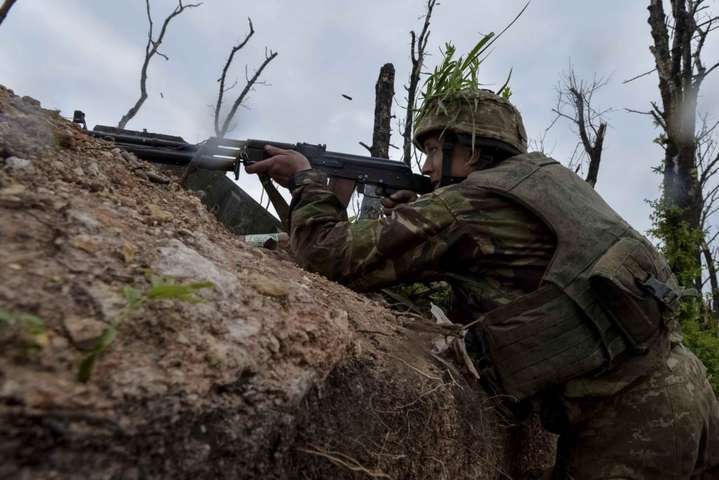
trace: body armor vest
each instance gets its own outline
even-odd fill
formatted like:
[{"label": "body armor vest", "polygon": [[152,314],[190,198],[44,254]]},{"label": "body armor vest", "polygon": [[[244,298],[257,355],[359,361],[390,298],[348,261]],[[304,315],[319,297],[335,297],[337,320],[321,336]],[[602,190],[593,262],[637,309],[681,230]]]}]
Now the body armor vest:
[{"label": "body armor vest", "polygon": [[556,237],[557,247],[538,289],[484,315],[477,323],[486,361],[480,373],[500,392],[522,399],[579,376],[603,373],[624,355],[644,352],[659,333],[666,330],[667,313],[678,298],[678,287],[664,259],[645,238],[633,229],[580,177],[554,160],[537,152],[509,158],[493,168],[473,172],[468,178],[469,183],[511,199],[531,211],[552,230]]}]

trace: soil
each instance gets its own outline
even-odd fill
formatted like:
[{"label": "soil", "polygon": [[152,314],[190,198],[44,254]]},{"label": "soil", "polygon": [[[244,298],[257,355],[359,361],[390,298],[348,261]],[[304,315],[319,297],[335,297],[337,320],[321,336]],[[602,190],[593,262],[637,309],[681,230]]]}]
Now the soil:
[{"label": "soil", "polygon": [[[516,477],[517,472],[550,465],[552,440],[531,423],[513,428],[497,414],[493,403],[449,361],[428,354],[434,339],[411,328],[418,319],[392,311],[383,304],[297,267],[287,253],[248,246],[218,223],[196,197],[149,165],[103,141],[90,138],[77,126],[32,100],[0,86],[0,454],[0,479],[294,478],[491,479]],[[79,381],[80,365],[95,353],[97,359],[87,381]],[[175,288],[197,282],[212,282],[205,288]]]}]

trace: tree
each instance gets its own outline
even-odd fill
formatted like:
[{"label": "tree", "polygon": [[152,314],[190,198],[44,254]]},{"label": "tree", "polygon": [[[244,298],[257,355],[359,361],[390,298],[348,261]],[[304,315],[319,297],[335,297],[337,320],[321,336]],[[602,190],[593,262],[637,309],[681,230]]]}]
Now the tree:
[{"label": "tree", "polygon": [[[389,158],[389,153],[391,133],[391,109],[394,96],[394,89],[395,69],[393,64],[387,62],[381,69],[375,87],[375,107],[372,145],[369,146],[362,142],[359,143],[369,151],[371,156],[381,158]],[[369,186],[365,186],[365,195],[362,200],[360,211],[360,218],[378,218],[382,212],[382,205],[376,196],[367,195]]]},{"label": "tree", "polygon": [[224,120],[220,121],[221,112],[225,93],[233,88],[237,85],[236,80],[230,87],[226,86],[228,72],[233,62],[236,53],[241,50],[255,33],[252,20],[248,17],[249,31],[243,40],[238,44],[232,47],[229,54],[218,81],[219,85],[219,91],[214,113],[214,127],[216,136],[221,138],[224,137],[229,129],[238,109],[243,103],[249,93],[257,83],[263,71],[269,64],[273,60],[277,57],[278,53],[266,49],[264,61],[251,77],[249,77],[245,66],[245,72],[246,82],[244,88],[235,100],[232,105]]},{"label": "tree", "polygon": [[[719,25],[719,17],[707,14],[706,0],[671,0],[671,19],[665,14],[663,0],[650,0],[648,8],[653,45],[649,48],[654,57],[655,69],[658,75],[661,105],[653,101],[649,113],[662,131],[656,141],[664,150],[664,159],[658,170],[663,175],[661,199],[653,204],[653,232],[662,242],[663,250],[672,269],[682,285],[702,291],[702,256],[711,286],[712,310],[716,314],[719,297],[715,258],[717,252],[712,246],[714,236],[710,237],[709,218],[713,212],[717,190],[711,184],[710,179],[715,175],[718,162],[711,155],[706,140],[713,129],[704,127],[697,132],[698,97],[702,84],[709,74],[719,66],[719,62],[708,67],[703,63],[702,54],[708,35]],[[716,322],[702,322],[700,318],[708,318],[705,302],[683,301],[679,315],[685,342],[706,365],[710,378],[719,378],[718,331]],[[719,382],[713,381],[713,387],[719,390]]]},{"label": "tree", "polygon": [[0,7],[0,25],[2,24],[9,12],[12,7],[16,2],[16,0],[5,0]]},{"label": "tree", "polygon": [[[404,86],[407,93],[406,102],[406,113],[403,132],[403,160],[407,165],[411,165],[412,151],[412,133],[414,109],[421,71],[424,63],[425,50],[429,36],[429,25],[436,0],[428,0],[423,26],[418,37],[414,30],[410,31],[411,43],[410,55],[412,66],[408,85]],[[360,142],[374,156],[382,158],[389,158],[390,137],[391,133],[390,121],[393,117],[391,113],[392,101],[394,97],[394,66],[386,63],[381,69],[375,88],[375,120],[373,132],[373,142],[372,147]],[[362,200],[360,211],[360,218],[378,218],[383,209],[378,198],[365,195]]]},{"label": "tree", "polygon": [[662,131],[657,141],[664,150],[664,159],[659,169],[663,177],[661,201],[656,204],[658,210],[656,231],[663,242],[671,267],[685,286],[701,287],[700,260],[702,242],[702,212],[704,203],[697,162],[697,100],[700,89],[705,79],[719,64],[706,67],[702,59],[702,51],[709,33],[714,30],[719,17],[707,15],[706,0],[671,0],[671,18],[666,17],[663,0],[650,0],[648,5],[650,27],[653,43],[650,47],[659,81],[661,105],[652,101],[650,114]]},{"label": "tree", "polygon": [[557,105],[553,110],[557,115],[555,121],[559,118],[569,119],[577,129],[579,140],[569,165],[576,164],[577,171],[581,168],[584,158],[589,159],[586,180],[593,188],[597,182],[607,125],[603,117],[608,110],[599,111],[592,105],[594,94],[606,84],[608,80],[595,78],[590,84],[578,79],[571,64],[558,88]]},{"label": "tree", "polygon": [[146,11],[149,25],[145,50],[145,57],[141,68],[140,77],[140,96],[135,103],[121,119],[118,124],[118,128],[124,128],[127,124],[138,112],[148,97],[146,83],[147,83],[149,63],[154,56],[158,55],[166,60],[170,60],[168,56],[160,52],[159,48],[163,41],[169,25],[172,20],[187,9],[194,8],[202,5],[202,3],[190,4],[183,4],[182,0],[178,0],[178,4],[174,10],[165,19],[161,27],[160,32],[156,39],[153,36],[153,30],[154,26],[150,9],[150,0],[146,0]]},{"label": "tree", "polygon": [[433,10],[436,4],[436,0],[428,0],[423,26],[418,37],[414,31],[410,31],[411,43],[410,54],[412,65],[408,84],[404,87],[407,93],[406,102],[406,114],[404,124],[403,137],[404,141],[403,146],[403,160],[407,165],[411,165],[412,151],[412,134],[416,100],[420,77],[424,65],[425,51],[430,33],[429,27]]},{"label": "tree", "polygon": [[[221,119],[222,108],[226,93],[237,85],[237,81],[227,87],[227,76],[237,53],[247,44],[255,32],[251,18],[248,18],[249,30],[244,39],[232,47],[218,79],[219,89],[214,112],[214,125],[215,135],[219,138],[223,138],[232,127],[232,123],[239,108],[243,103],[250,92],[258,82],[261,75],[265,68],[277,57],[278,53],[266,49],[264,61],[250,78],[245,65],[245,85],[222,120]],[[289,206],[272,182],[268,175],[260,174],[259,179],[267,195],[283,225],[287,229],[289,225]]]}]

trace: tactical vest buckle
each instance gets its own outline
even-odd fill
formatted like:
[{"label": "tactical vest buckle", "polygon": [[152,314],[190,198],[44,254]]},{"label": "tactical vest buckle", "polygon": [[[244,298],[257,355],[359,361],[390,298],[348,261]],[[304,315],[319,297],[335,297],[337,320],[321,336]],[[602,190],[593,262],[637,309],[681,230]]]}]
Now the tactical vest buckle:
[{"label": "tactical vest buckle", "polygon": [[644,281],[639,283],[645,290],[664,305],[671,309],[675,307],[677,301],[684,296],[682,292],[676,290],[660,280],[652,274]]}]

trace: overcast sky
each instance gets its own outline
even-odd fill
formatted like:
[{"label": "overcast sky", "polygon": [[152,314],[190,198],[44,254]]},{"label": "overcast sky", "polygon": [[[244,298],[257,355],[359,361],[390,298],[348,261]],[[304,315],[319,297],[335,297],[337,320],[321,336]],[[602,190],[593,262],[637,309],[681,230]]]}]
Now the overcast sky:
[{"label": "overcast sky", "polygon": [[[227,136],[293,142],[327,143],[329,149],[365,155],[358,141],[371,142],[375,83],[380,66],[388,61],[396,65],[396,100],[403,105],[403,88],[409,73],[409,30],[420,28],[426,2],[422,0],[366,0],[359,2],[320,0],[265,0],[261,1],[207,0],[201,7],[186,11],[171,23],[162,50],[171,60],[156,57],[150,66],[148,88],[150,97],[128,128],[177,134],[194,143],[212,135],[212,111],[217,94],[219,73],[231,46],[241,40],[247,31],[247,16],[252,18],[257,33],[238,55],[231,77],[243,84],[246,64],[251,74],[264,58],[266,47],[280,53],[262,77],[269,85],[256,87],[238,118],[236,128]],[[606,117],[610,123],[597,188],[610,204],[642,232],[650,228],[649,209],[644,199],[656,199],[661,178],[650,169],[661,161],[662,151],[651,142],[657,133],[648,117],[624,112],[624,106],[644,111],[658,97],[656,73],[624,86],[621,81],[653,68],[645,0],[605,0],[601,2],[570,0],[534,0],[525,14],[499,42],[481,69],[481,80],[491,87],[502,83],[512,68],[512,100],[522,113],[530,138],[539,138],[553,118],[557,83],[571,61],[579,78],[609,77],[609,84],[594,97],[597,107],[616,109]],[[0,82],[22,95],[29,95],[69,117],[74,109],[85,110],[89,124],[116,124],[139,95],[139,71],[144,55],[147,26],[144,0],[18,0],[0,29]],[[501,30],[521,8],[525,0],[443,0],[434,10],[426,69],[431,69],[440,57],[439,48],[449,40],[462,52],[468,51],[484,33]],[[546,138],[546,150],[566,164],[578,139],[568,122],[560,121]],[[719,72],[715,72],[703,88],[699,108],[719,118]],[[177,2],[173,0],[152,0],[156,30]],[[719,60],[719,34],[713,36],[705,49],[705,64]],[[260,191],[258,179],[244,174],[239,183],[254,196]],[[397,127],[391,140],[401,146]],[[719,9],[717,1],[708,1],[716,13]]]}]

